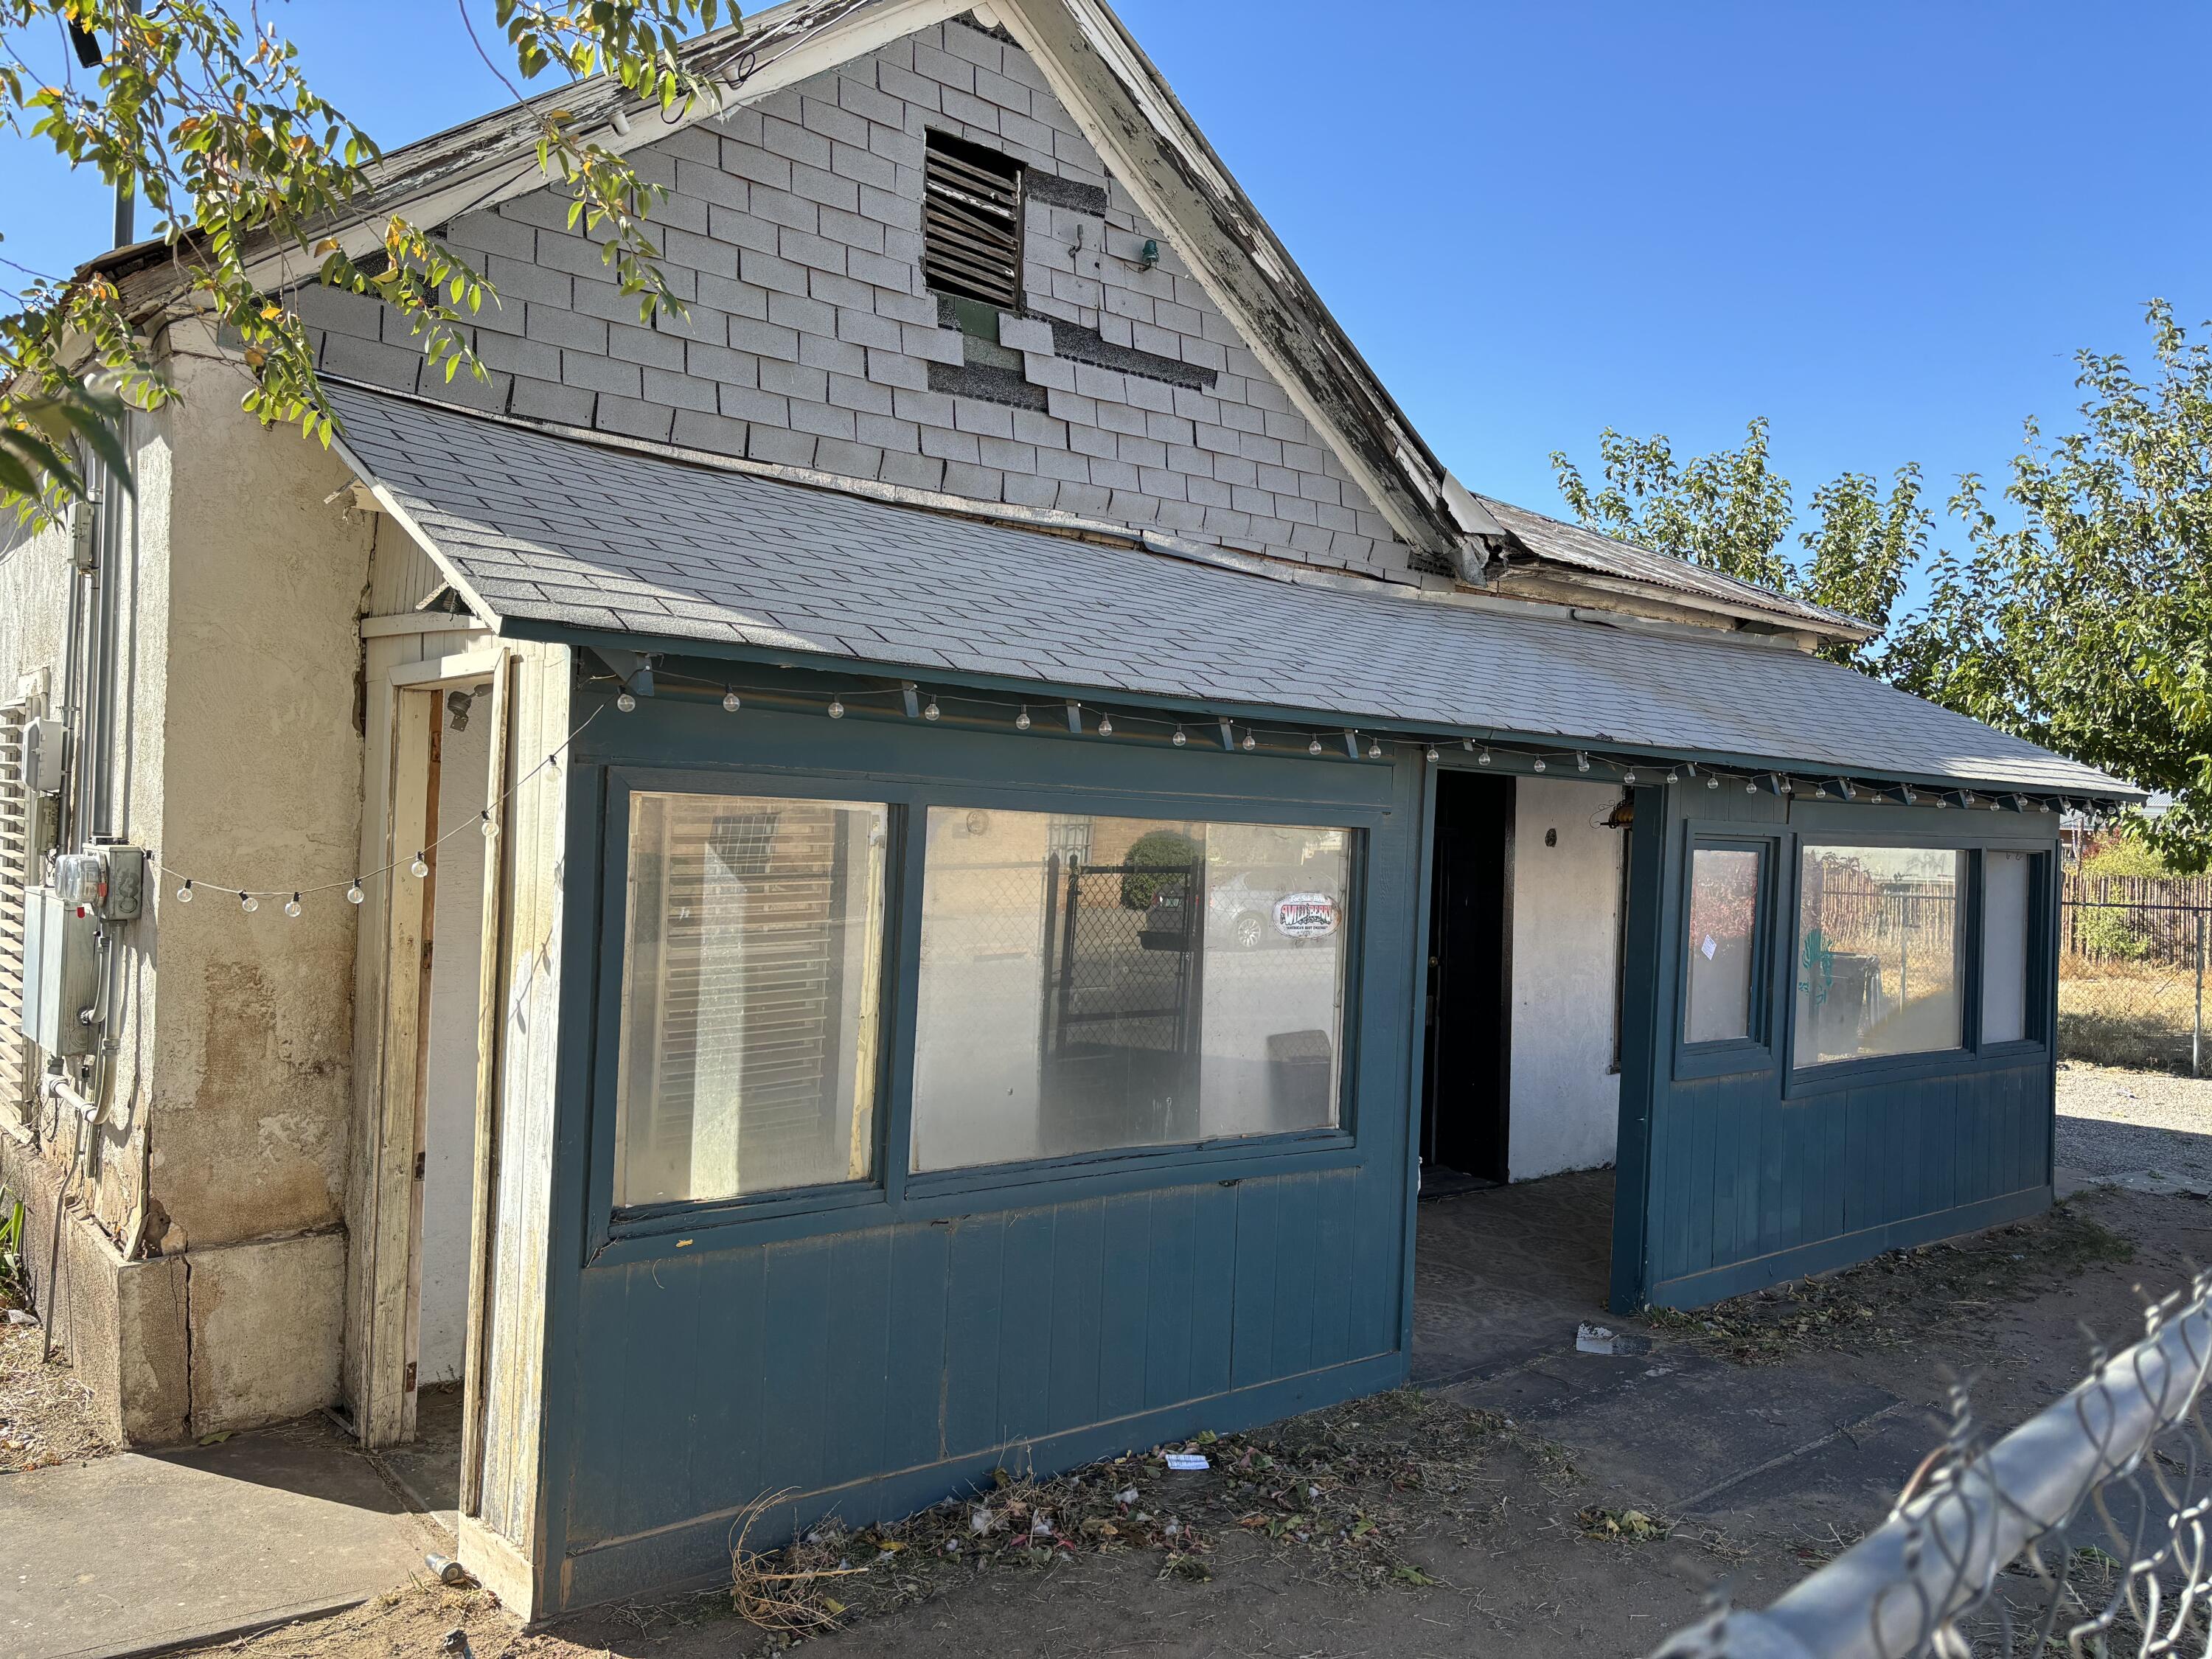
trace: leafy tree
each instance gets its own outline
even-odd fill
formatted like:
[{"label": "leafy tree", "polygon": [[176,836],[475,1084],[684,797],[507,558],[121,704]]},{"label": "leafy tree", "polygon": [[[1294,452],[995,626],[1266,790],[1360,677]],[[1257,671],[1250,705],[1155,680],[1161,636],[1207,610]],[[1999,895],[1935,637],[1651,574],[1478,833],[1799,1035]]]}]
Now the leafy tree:
[{"label": "leafy tree", "polygon": [[[1921,503],[1923,483],[1917,465],[1898,469],[1886,497],[1872,475],[1848,472],[1812,492],[1813,526],[1798,536],[1805,556],[1794,560],[1783,544],[1799,513],[1790,482],[1771,468],[1768,422],[1762,417],[1748,422],[1744,444],[1678,463],[1665,435],[1638,440],[1608,428],[1600,437],[1601,483],[1594,489],[1564,451],[1550,457],[1564,497],[1582,524],[1752,583],[1838,611],[1884,629],[1906,575],[1925,550],[1932,516]],[[1833,645],[1823,653],[1837,659],[1876,667],[1883,650],[1878,637],[1865,646]]]},{"label": "leafy tree", "polygon": [[[1122,908],[1138,911],[1146,910],[1163,890],[1183,890],[1187,873],[1203,856],[1200,846],[1188,836],[1175,830],[1158,830],[1146,832],[1132,844],[1125,860],[1130,872],[1121,878],[1119,898]],[[1146,873],[1154,870],[1174,873],[1156,875]]]},{"label": "leafy tree", "polygon": [[2002,497],[2017,509],[2017,523],[2001,525],[1982,478],[1964,477],[1951,507],[1966,525],[1967,550],[1935,561],[1930,602],[1902,631],[1890,658],[1894,678],[1913,690],[2176,799],[2170,811],[2135,828],[2181,872],[2212,865],[2212,349],[2189,339],[2165,301],[2147,307],[2155,371],[2145,385],[2120,355],[2077,354],[2082,427],[2050,441],[2033,419]]},{"label": "leafy tree", "polygon": [[[181,283],[161,316],[129,315],[114,281],[96,272],[65,276],[25,271],[16,314],[0,321],[0,502],[37,520],[85,489],[76,446],[125,471],[112,422],[126,404],[153,408],[174,395],[162,380],[154,344],[166,322],[195,313],[214,319],[236,344],[250,378],[243,404],[267,422],[295,422],[327,442],[333,426],[300,316],[254,268],[290,256],[323,283],[378,299],[402,318],[445,375],[485,374],[468,346],[467,319],[497,295],[485,276],[429,230],[396,215],[386,218],[374,256],[350,258],[329,232],[366,204],[380,152],[372,137],[308,85],[293,46],[255,15],[243,21],[217,0],[0,0],[0,131],[49,142],[61,157],[133,192],[155,216],[147,233],[169,248]],[[686,33],[737,15],[722,0],[491,0],[507,59],[523,79],[606,74],[666,111],[720,99],[723,89],[690,68],[679,46]],[[672,305],[644,223],[659,191],[550,100],[532,108],[539,165],[571,192],[570,222],[592,234],[643,317]],[[479,40],[477,50],[519,100],[522,93]],[[467,0],[456,0],[473,40]]]}]

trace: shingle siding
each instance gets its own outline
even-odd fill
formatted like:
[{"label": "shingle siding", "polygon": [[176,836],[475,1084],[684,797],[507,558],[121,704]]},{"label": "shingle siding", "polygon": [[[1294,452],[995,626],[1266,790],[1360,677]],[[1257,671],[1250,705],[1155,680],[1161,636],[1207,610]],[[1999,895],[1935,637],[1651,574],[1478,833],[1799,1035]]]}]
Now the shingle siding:
[{"label": "shingle siding", "polygon": [[[502,299],[477,325],[491,385],[445,383],[374,303],[313,289],[301,295],[324,367],[337,374],[463,404],[857,477],[1168,529],[1193,539],[1412,582],[1407,551],[1164,242],[1150,269],[1139,252],[1158,238],[1018,47],[963,23],[937,26],[631,155],[642,175],[670,189],[649,224],[668,283],[690,311],[645,325],[593,240],[569,229],[566,199],[544,191],[456,221],[450,239],[482,261]],[[1001,343],[1024,356],[997,399],[931,389],[931,368],[957,386],[966,353],[921,278],[921,162],[932,127],[992,146],[1051,178],[1026,204],[1024,307],[1001,319]]]}]

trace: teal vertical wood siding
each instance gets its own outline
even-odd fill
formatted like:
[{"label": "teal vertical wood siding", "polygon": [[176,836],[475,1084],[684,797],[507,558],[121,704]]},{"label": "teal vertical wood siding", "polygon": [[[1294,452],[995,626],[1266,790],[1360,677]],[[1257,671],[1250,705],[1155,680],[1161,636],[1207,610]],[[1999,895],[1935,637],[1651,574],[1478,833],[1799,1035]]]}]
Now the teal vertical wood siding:
[{"label": "teal vertical wood siding", "polygon": [[[1026,736],[853,715],[833,724],[814,713],[720,708],[665,693],[625,717],[608,713],[579,742],[572,787],[600,804],[570,848],[572,908],[595,913],[599,974],[568,981],[562,1040],[586,1048],[586,1098],[561,1105],[576,1154],[555,1176],[574,1224],[575,1255],[553,1337],[548,1446],[550,1580],[563,1607],[726,1572],[732,1516],[763,1493],[786,1493],[756,1539],[833,1512],[854,1523],[908,1513],[1005,1466],[1051,1468],[1208,1428],[1227,1430],[1396,1384],[1406,1373],[1411,1155],[1407,1124],[1422,775],[1418,749],[1381,761],[1242,754],[1038,731]],[[882,1189],[826,1208],[741,1204],[626,1225],[611,1208],[613,999],[619,992],[624,788],[757,787],[799,794],[829,775],[896,801],[919,789],[994,807],[1346,824],[1361,831],[1360,882],[1349,921],[1342,1132],[939,1176],[905,1176],[908,1069],[893,1059]],[[884,1042],[896,1052],[911,1037],[913,986],[893,985]]]},{"label": "teal vertical wood siding", "polygon": [[[1975,1033],[1979,1001],[1978,875],[1969,873],[1962,981],[1968,1046],[1938,1054],[1792,1072],[1796,871],[1803,840],[2002,848],[2057,854],[2056,816],[1981,811],[1709,791],[1692,784],[1639,792],[1632,862],[1631,975],[1648,970],[1628,1000],[1613,1301],[1624,1311],[1646,1302],[1688,1307],[2038,1211],[2050,1203],[2054,1099],[2055,895],[2045,879],[2030,932],[2031,1002],[2039,1035],[2028,1042],[1981,1046]],[[1731,1059],[1692,1060],[1680,1042],[1688,847],[1695,838],[1772,837],[1772,878],[1764,896],[1768,945],[1757,988],[1769,1012],[1766,1048]]]}]

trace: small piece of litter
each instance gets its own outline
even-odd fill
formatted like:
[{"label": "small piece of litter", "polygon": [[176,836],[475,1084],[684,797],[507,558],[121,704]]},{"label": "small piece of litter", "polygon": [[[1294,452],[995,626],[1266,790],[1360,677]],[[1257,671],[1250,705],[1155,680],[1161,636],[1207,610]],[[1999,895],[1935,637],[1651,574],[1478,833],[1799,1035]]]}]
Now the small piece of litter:
[{"label": "small piece of litter", "polygon": [[1115,1494],[1115,1502],[1124,1504],[1133,1504],[1138,1499],[1139,1495],[1138,1488],[1133,1486]]},{"label": "small piece of litter", "polygon": [[37,1322],[34,1316],[21,1309],[8,1309],[6,1312],[6,1322],[12,1325],[34,1325]]},{"label": "small piece of litter", "polygon": [[1575,1347],[1581,1352],[1607,1355],[1638,1355],[1649,1353],[1652,1348],[1650,1339],[1637,1335],[1619,1334],[1603,1326],[1583,1322],[1578,1326]]},{"label": "small piece of litter", "polygon": [[1170,1471],[1188,1472],[1204,1471],[1210,1468],[1209,1460],[1202,1454],[1170,1452],[1165,1455],[1166,1465]]}]

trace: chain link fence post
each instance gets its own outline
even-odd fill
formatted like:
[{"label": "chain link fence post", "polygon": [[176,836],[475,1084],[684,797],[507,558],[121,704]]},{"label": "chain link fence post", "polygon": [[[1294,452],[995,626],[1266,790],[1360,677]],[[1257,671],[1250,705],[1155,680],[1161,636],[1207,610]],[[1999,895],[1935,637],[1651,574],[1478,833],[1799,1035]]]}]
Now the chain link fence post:
[{"label": "chain link fence post", "polygon": [[2206,914],[2200,909],[2196,918],[2195,1000],[2191,1045],[2191,1076],[2201,1078],[2203,1022],[2203,996],[2206,964]]}]

